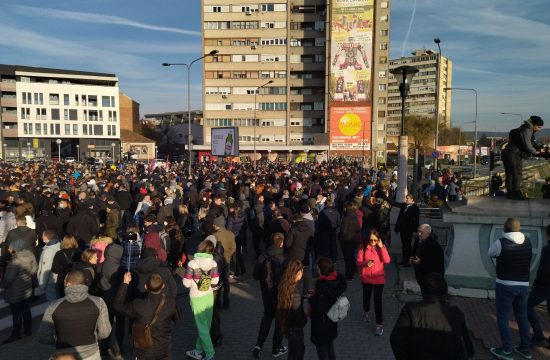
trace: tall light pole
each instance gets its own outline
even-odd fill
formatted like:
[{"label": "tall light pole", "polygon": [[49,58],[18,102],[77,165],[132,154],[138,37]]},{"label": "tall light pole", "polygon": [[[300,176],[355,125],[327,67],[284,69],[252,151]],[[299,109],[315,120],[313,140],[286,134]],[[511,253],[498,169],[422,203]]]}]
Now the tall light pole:
[{"label": "tall light pole", "polygon": [[512,115],[519,116],[520,122],[520,124],[523,120],[523,118],[522,114],[518,113],[505,112],[501,112],[500,114],[505,115]]},{"label": "tall light pole", "polygon": [[[441,49],[440,44],[441,40],[438,38],[434,38],[434,42],[438,48],[438,53],[436,65],[436,88],[435,111],[435,133],[434,146],[434,150],[437,154],[439,132],[439,109],[440,87]],[[434,160],[434,169],[437,170],[438,168],[438,160],[437,156]]]},{"label": "tall light pole", "polygon": [[185,66],[187,69],[187,75],[188,85],[187,87],[188,93],[188,144],[189,158],[188,175],[191,176],[192,170],[192,143],[191,120],[191,92],[190,71],[192,66],[195,62],[199,61],[208,56],[216,55],[220,51],[216,50],[213,50],[208,53],[190,62],[189,64],[185,63],[163,63],[162,66]]},{"label": "tall light pole", "polygon": [[253,142],[253,165],[255,171],[256,169],[256,161],[257,163],[256,156],[256,134],[257,120],[256,116],[257,110],[257,94],[261,88],[262,88],[274,82],[272,81],[274,80],[269,80],[269,81],[260,86],[257,87],[254,93],[254,109],[253,130],[254,130],[253,137],[254,137]]},{"label": "tall light pole", "polygon": [[405,65],[406,66],[401,66],[390,71],[396,79],[399,86],[400,94],[402,99],[401,110],[401,127],[399,139],[398,160],[398,184],[396,194],[396,201],[404,204],[407,191],[407,171],[408,149],[408,138],[405,134],[405,106],[406,98],[410,88],[410,84],[414,75],[419,71],[416,67]]},{"label": "tall light pole", "polygon": [[114,164],[115,161],[115,149],[116,143],[114,142],[111,143],[112,149],[112,158]]},{"label": "tall light pole", "polygon": [[31,143],[29,142],[27,142],[27,159],[31,160],[29,159],[31,158],[30,155],[31,151],[30,150]]},{"label": "tall light pole", "polygon": [[80,145],[78,144],[76,145],[77,153],[77,161],[79,164],[80,160],[80,150],[79,152]]},{"label": "tall light pole", "polygon": [[61,160],[61,155],[60,146],[62,142],[62,140],[61,139],[57,139],[56,142],[58,146],[58,162],[62,161]]},{"label": "tall light pole", "polygon": [[473,123],[474,121],[474,155],[473,153],[474,160],[474,164],[473,175],[475,179],[477,176],[477,127],[478,105],[478,94],[476,89],[470,88],[465,88],[453,87],[451,88],[445,88],[446,91],[456,90],[463,91],[470,91],[474,92],[475,96],[475,117]]}]

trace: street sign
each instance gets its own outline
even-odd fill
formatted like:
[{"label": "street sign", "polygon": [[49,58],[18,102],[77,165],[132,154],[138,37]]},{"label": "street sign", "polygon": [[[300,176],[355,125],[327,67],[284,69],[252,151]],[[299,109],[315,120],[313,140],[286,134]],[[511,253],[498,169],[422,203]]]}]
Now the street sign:
[{"label": "street sign", "polygon": [[437,159],[439,157],[440,153],[437,151],[433,151],[432,156],[433,158]]}]

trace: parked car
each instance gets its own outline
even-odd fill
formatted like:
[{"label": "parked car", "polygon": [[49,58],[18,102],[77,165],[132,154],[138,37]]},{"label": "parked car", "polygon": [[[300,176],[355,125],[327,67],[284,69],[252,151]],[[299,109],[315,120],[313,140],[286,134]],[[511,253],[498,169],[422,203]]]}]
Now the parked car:
[{"label": "parked car", "polygon": [[65,160],[66,163],[75,163],[75,161],[76,161],[74,157],[66,157]]}]

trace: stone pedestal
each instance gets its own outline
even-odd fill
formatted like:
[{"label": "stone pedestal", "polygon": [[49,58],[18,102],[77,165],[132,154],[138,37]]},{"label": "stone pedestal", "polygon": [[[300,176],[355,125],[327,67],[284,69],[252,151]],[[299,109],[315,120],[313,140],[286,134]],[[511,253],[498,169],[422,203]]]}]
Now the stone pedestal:
[{"label": "stone pedestal", "polygon": [[451,210],[443,213],[443,222],[450,226],[450,234],[445,252],[447,261],[446,272],[446,278],[450,287],[459,288],[490,290],[494,289],[495,273],[494,259],[488,258],[487,253],[490,244],[501,237],[505,220],[510,217],[516,218],[520,221],[522,230],[531,240],[533,247],[533,256],[531,266],[531,282],[534,278],[539,262],[541,250],[546,245],[545,232],[546,226],[550,224],[550,201],[543,199],[533,199],[526,201],[518,201],[497,197],[470,197],[466,204],[449,202]]}]

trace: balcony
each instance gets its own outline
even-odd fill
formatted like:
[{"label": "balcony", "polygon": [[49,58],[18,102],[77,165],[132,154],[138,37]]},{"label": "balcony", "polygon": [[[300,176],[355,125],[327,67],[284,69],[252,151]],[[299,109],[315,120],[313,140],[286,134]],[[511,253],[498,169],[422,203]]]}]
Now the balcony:
[{"label": "balcony", "polygon": [[7,122],[17,122],[17,113],[15,112],[3,112],[2,115],[2,120],[4,123]]},{"label": "balcony", "polygon": [[289,79],[290,88],[291,87],[320,87],[324,86],[325,82],[325,78],[319,78],[315,79]]},{"label": "balcony", "polygon": [[7,107],[17,107],[17,99],[14,97],[2,97],[0,100],[1,105]]},{"label": "balcony", "polygon": [[14,128],[4,128],[3,131],[3,137],[6,138],[13,138],[18,137],[18,131],[17,127],[12,127]]},{"label": "balcony", "polygon": [[11,91],[15,92],[16,90],[16,82],[14,81],[8,81],[4,80],[0,82],[0,89],[3,91]]}]

